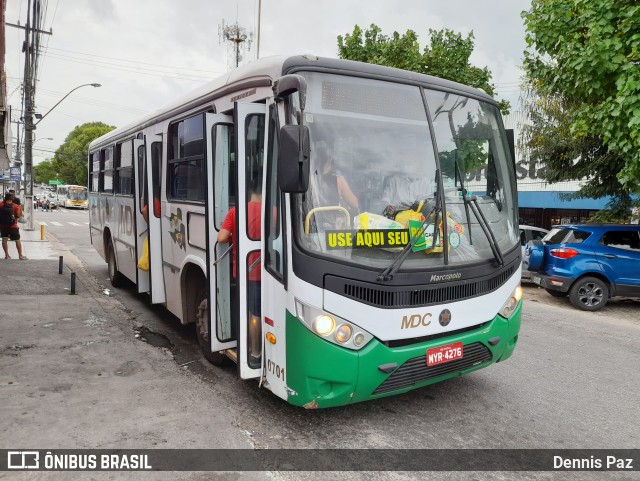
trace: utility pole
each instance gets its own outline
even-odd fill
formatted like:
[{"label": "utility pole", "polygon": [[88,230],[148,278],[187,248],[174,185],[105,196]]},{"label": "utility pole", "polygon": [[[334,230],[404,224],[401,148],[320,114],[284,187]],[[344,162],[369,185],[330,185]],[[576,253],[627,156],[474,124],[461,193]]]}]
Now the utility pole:
[{"label": "utility pole", "polygon": [[39,51],[39,41],[41,33],[52,35],[51,31],[47,32],[39,29],[38,27],[42,19],[40,5],[40,0],[33,0],[28,2],[26,23],[24,27],[19,24],[7,24],[7,26],[25,29],[25,39],[23,45],[23,50],[25,54],[24,81],[24,175],[25,182],[24,213],[26,222],[25,230],[34,230],[33,203],[33,158],[32,154],[33,140],[33,133],[35,129],[35,125],[33,121],[35,112],[34,100],[35,96],[35,84]]},{"label": "utility pole", "polygon": [[261,0],[259,0],[258,3],[258,15],[257,36],[257,48],[256,59],[260,59],[260,42],[261,22]]}]

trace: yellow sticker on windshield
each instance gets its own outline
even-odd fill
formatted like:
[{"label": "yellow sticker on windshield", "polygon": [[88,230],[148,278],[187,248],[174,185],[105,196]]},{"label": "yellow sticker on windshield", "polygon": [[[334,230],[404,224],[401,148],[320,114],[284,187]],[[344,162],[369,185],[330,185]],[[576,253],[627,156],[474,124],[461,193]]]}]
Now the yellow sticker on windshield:
[{"label": "yellow sticker on windshield", "polygon": [[409,231],[406,229],[396,229],[392,230],[384,229],[369,229],[365,230],[341,230],[325,231],[327,249],[364,248],[387,248],[402,247],[409,243]]}]

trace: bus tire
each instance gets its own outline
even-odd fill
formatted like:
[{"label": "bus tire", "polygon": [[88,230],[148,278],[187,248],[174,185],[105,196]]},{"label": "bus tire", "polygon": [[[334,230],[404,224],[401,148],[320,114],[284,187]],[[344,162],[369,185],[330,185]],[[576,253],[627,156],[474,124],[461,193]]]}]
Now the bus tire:
[{"label": "bus tire", "polygon": [[117,263],[116,259],[115,252],[112,241],[109,238],[107,246],[107,254],[108,272],[110,281],[113,287],[117,288],[123,286],[123,275],[118,271],[117,267]]},{"label": "bus tire", "polygon": [[208,297],[204,289],[200,289],[196,297],[195,308],[196,309],[195,324],[196,334],[201,351],[206,360],[212,364],[218,366],[222,364],[226,356],[220,352],[211,352],[210,334],[208,320],[209,316],[208,303]]},{"label": "bus tire", "polygon": [[599,278],[589,276],[580,278],[574,282],[569,291],[569,297],[571,302],[576,308],[587,311],[595,311],[600,309],[605,306],[609,298],[609,290],[606,284]]}]

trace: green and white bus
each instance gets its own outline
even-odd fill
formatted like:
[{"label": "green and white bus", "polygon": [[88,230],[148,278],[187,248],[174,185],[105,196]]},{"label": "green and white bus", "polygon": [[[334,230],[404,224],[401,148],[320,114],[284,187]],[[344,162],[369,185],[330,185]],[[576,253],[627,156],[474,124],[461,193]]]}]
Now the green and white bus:
[{"label": "green and white bus", "polygon": [[[109,275],[115,287],[126,277],[155,304],[162,304],[184,324],[194,323],[203,355],[215,365],[231,358],[241,379],[252,379],[294,405],[311,409],[338,406],[401,393],[474,371],[510,357],[517,343],[521,317],[520,258],[514,166],[499,109],[494,100],[480,90],[433,77],[381,66],[305,55],[262,59],[237,69],[131,125],[119,128],[92,142],[89,148],[89,199],[91,240],[108,264]],[[140,262],[148,239],[148,270]],[[217,241],[231,232],[233,246]]]}]

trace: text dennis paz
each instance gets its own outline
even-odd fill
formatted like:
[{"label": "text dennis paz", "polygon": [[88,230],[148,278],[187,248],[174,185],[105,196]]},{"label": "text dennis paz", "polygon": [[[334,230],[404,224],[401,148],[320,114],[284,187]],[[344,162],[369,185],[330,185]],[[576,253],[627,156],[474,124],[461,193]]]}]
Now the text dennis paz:
[{"label": "text dennis paz", "polygon": [[632,458],[619,458],[615,456],[607,456],[603,458],[599,458],[592,455],[588,458],[564,458],[560,456],[553,456],[553,468],[561,470],[563,469],[572,470],[592,470],[607,469],[630,470],[634,469]]}]

